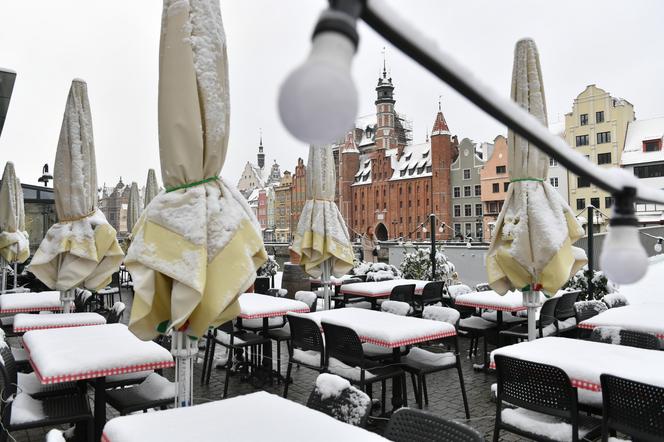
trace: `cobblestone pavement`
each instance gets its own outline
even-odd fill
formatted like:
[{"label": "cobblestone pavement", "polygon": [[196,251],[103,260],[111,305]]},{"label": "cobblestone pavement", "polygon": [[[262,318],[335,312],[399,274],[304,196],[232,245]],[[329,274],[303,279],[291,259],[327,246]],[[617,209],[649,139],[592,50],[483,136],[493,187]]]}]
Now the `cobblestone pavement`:
[{"label": "cobblestone pavement", "polygon": [[[462,354],[463,373],[471,416],[470,422],[465,419],[457,372],[453,369],[427,376],[429,400],[428,410],[437,415],[467,423],[482,433],[487,440],[492,439],[495,410],[495,403],[491,401],[490,385],[495,382],[495,375],[473,370],[473,363],[467,356],[469,340],[461,337],[460,342]],[[221,399],[224,383],[225,369],[213,369],[210,385],[200,386],[201,364],[203,353],[201,349],[199,360],[195,367],[194,394],[194,403],[201,403]],[[293,367],[293,382],[289,389],[288,399],[305,404],[314,384],[317,373],[303,367],[298,369]],[[282,395],[284,385],[275,381],[273,385],[256,386],[249,382],[241,380],[237,374],[230,378],[229,389],[229,397],[250,393],[262,389],[272,393]],[[16,441],[44,441],[45,430],[41,430],[19,431],[12,434]],[[372,419],[368,428],[372,431],[383,433],[386,423],[384,419]],[[415,405],[412,383],[408,380],[408,401],[411,406]],[[503,432],[501,441],[516,441],[524,439]],[[282,348],[282,373],[285,373],[287,353],[285,344]],[[223,431],[222,415],[215,425],[219,426],[221,435]],[[173,370],[165,370],[164,375],[173,380]],[[109,419],[118,413],[109,408],[107,414]],[[380,386],[374,388],[374,396],[379,398]],[[224,351],[217,347],[218,356]],[[388,381],[388,399],[390,394]],[[130,316],[126,314],[125,320]],[[247,431],[252,431],[248,426]]]}]

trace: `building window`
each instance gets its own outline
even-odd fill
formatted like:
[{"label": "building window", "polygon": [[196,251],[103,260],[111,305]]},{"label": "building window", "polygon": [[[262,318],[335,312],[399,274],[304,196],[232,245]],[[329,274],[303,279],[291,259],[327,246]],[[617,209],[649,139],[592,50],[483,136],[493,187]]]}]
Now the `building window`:
[{"label": "building window", "polygon": [[596,197],[590,199],[590,204],[594,207],[598,209],[600,208],[600,198]]},{"label": "building window", "polygon": [[577,187],[580,188],[590,187],[590,181],[588,177],[579,176],[578,178],[577,176]]},{"label": "building window", "polygon": [[609,152],[607,153],[599,153],[597,156],[597,160],[599,165],[606,164],[611,164],[611,153]]},{"label": "building window", "polygon": [[605,197],[605,208],[608,209],[612,207],[613,203],[613,198],[611,197]]},{"label": "building window", "polygon": [[460,217],[461,215],[461,206],[459,205],[454,205],[454,216],[456,217]]},{"label": "building window", "polygon": [[457,235],[461,233],[461,224],[459,223],[455,223],[454,225],[454,229],[455,235]]},{"label": "building window", "polygon": [[472,205],[468,204],[465,204],[464,207],[464,216],[468,217],[472,216]]},{"label": "building window", "polygon": [[464,180],[468,180],[471,179],[471,170],[469,169],[464,169],[463,172],[463,178]]},{"label": "building window", "polygon": [[559,180],[558,177],[550,177],[550,183],[552,187],[557,188],[558,188],[559,184]]},{"label": "building window", "polygon": [[651,178],[660,177],[664,176],[664,164],[654,164],[656,165],[636,166],[634,168],[634,174],[639,178]]},{"label": "building window", "polygon": [[596,117],[595,121],[596,123],[600,123],[604,122],[604,113],[603,111],[599,111],[597,112],[596,113]]},{"label": "building window", "polygon": [[492,189],[493,193],[499,193],[500,191],[500,184],[498,183],[493,183],[492,185]]},{"label": "building window", "polygon": [[496,173],[498,174],[502,174],[506,173],[506,166],[502,165],[500,166],[496,166]]},{"label": "building window", "polygon": [[476,204],[475,205],[475,216],[482,216],[482,204],[480,203]]},{"label": "building window", "polygon": [[644,140],[643,143],[643,151],[646,152],[651,152],[660,151],[662,147],[662,141],[661,139],[658,139],[654,140]]},{"label": "building window", "polygon": [[503,184],[503,188],[504,192],[507,192],[509,187],[510,182],[504,182]]},{"label": "building window", "polygon": [[557,167],[558,165],[557,159],[551,158],[550,157],[549,162],[550,167]]},{"label": "building window", "polygon": [[576,208],[577,210],[581,210],[585,209],[586,204],[585,202],[585,198],[580,198],[576,200]]},{"label": "building window", "polygon": [[470,197],[471,195],[471,186],[464,186],[464,197]]},{"label": "building window", "polygon": [[588,123],[588,114],[581,114],[580,117],[580,125],[583,126],[587,125]]},{"label": "building window", "polygon": [[460,196],[460,187],[453,187],[453,197],[455,198],[459,198]]},{"label": "building window", "polygon": [[480,240],[481,241],[483,237],[483,227],[482,223],[476,223],[476,239]]},{"label": "building window", "polygon": [[576,146],[583,146],[588,145],[589,138],[588,135],[579,135],[581,136],[576,136]]},{"label": "building window", "polygon": [[468,238],[468,236],[472,236],[472,224],[470,223],[465,223],[465,234]]},{"label": "building window", "polygon": [[611,142],[611,139],[610,132],[600,132],[596,134],[597,142],[597,144],[602,144]]},{"label": "building window", "polygon": [[481,185],[475,185],[474,190],[474,196],[481,196]]}]

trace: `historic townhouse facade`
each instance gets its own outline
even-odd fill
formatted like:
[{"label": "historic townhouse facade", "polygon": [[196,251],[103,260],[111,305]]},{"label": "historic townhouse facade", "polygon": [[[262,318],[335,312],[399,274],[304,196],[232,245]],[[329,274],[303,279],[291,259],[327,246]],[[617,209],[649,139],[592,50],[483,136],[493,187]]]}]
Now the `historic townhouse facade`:
[{"label": "historic townhouse facade", "polygon": [[490,153],[484,166],[480,173],[481,191],[481,199],[483,206],[483,236],[485,240],[489,241],[498,216],[503,206],[509,185],[508,166],[508,147],[506,138],[500,135],[495,138],[492,148],[487,149]]},{"label": "historic townhouse facade", "polygon": [[476,145],[469,138],[464,138],[459,145],[459,154],[451,166],[450,174],[451,186],[451,207],[452,225],[450,226],[453,230],[455,239],[462,239],[472,238],[479,241],[484,240],[483,225],[483,206],[481,198],[481,186],[480,173],[484,165],[481,155],[476,149]]}]

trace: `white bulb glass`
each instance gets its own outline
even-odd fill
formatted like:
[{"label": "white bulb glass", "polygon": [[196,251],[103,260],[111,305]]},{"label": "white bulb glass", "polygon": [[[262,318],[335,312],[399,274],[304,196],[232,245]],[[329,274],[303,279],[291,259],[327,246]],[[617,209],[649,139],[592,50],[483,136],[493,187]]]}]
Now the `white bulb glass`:
[{"label": "white bulb glass", "polygon": [[472,247],[471,242],[468,242],[466,245],[467,248],[470,249]]},{"label": "white bulb glass", "polygon": [[659,242],[655,244],[654,247],[655,252],[660,253],[661,253],[663,248],[661,242],[660,244]]},{"label": "white bulb glass", "polygon": [[424,225],[422,228],[422,232],[426,233],[427,231],[427,229]]},{"label": "white bulb glass", "polygon": [[289,75],[281,86],[278,101],[279,112],[283,124],[294,137],[308,144],[328,144],[342,139],[353,126],[358,112],[358,94],[350,73],[350,68],[355,52],[355,47],[347,37],[335,32],[322,32],[314,38],[311,51],[306,61]]},{"label": "white bulb glass", "polygon": [[442,225],[438,228],[438,231],[441,233],[445,232],[444,231],[444,229]]},{"label": "white bulb glass", "polygon": [[600,266],[608,279],[618,284],[631,284],[641,279],[646,273],[648,266],[648,256],[640,241],[638,229],[632,226],[610,226],[608,232],[608,234],[604,243],[602,253],[600,257]]}]

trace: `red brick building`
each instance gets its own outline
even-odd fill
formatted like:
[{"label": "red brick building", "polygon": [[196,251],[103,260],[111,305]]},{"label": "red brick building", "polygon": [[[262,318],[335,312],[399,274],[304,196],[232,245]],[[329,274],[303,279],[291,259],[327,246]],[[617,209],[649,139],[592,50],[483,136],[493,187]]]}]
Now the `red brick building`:
[{"label": "red brick building", "polygon": [[292,235],[297,229],[298,222],[306,200],[306,167],[303,158],[298,158],[296,167],[292,177],[291,204],[291,225],[290,230]]},{"label": "red brick building", "polygon": [[[382,240],[399,238],[421,240],[428,238],[431,232],[423,233],[419,226],[427,220],[430,213],[434,212],[441,222],[451,226],[450,181],[450,166],[458,154],[457,136],[452,136],[441,110],[435,116],[431,138],[424,143],[411,144],[410,122],[395,110],[394,85],[384,69],[377,85],[376,114],[359,119],[355,128],[346,135],[344,142],[334,147],[338,150],[339,166],[338,184],[339,188],[339,207],[353,238],[366,231],[367,226],[373,226],[378,239]],[[445,229],[443,233],[436,231],[437,239],[449,239],[451,229]]]}]

